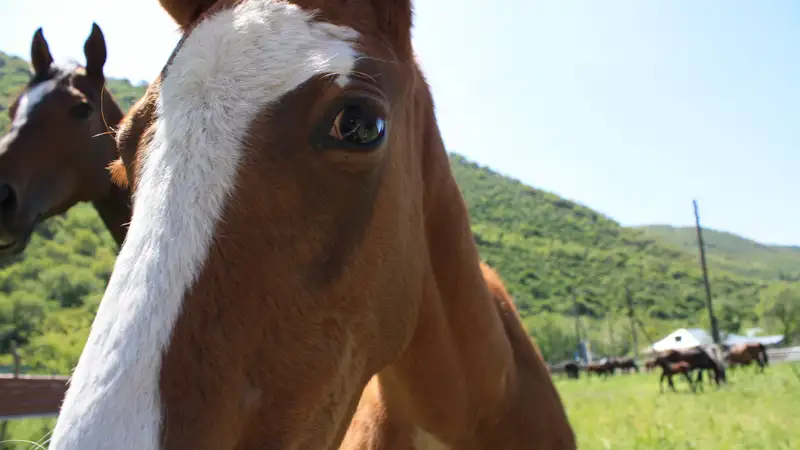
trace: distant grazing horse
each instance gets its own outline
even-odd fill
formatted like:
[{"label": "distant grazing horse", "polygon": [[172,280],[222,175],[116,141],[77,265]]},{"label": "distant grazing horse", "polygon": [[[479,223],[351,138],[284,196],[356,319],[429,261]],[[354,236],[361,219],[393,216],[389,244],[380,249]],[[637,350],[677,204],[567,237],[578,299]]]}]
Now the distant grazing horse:
[{"label": "distant grazing horse", "polygon": [[594,373],[599,376],[603,376],[606,377],[614,374],[616,366],[612,360],[608,359],[598,363],[590,363],[585,366],[586,371],[588,376]]},{"label": "distant grazing horse", "polygon": [[648,372],[652,371],[657,365],[655,361],[655,358],[651,359],[649,359],[645,361],[644,368],[645,366],[645,371]]},{"label": "distant grazing horse", "polygon": [[725,361],[732,367],[739,365],[750,365],[753,361],[757,364],[762,374],[765,368],[769,363],[769,359],[764,345],[759,343],[742,343],[734,346],[725,352]]},{"label": "distant grazing horse", "polygon": [[725,368],[723,364],[715,358],[706,350],[702,347],[693,347],[693,348],[678,350],[669,350],[660,355],[656,359],[657,363],[661,358],[665,358],[668,362],[686,362],[690,364],[691,370],[698,370],[697,382],[702,383],[702,375],[703,371],[708,370],[712,371],[714,375],[714,380],[718,387],[724,382],[726,382]]},{"label": "distant grazing horse", "polygon": [[615,358],[612,360],[615,367],[617,369],[624,373],[631,371],[639,372],[639,368],[635,361],[632,357],[621,357],[619,358]]},{"label": "distant grazing horse", "polygon": [[580,368],[577,362],[571,361],[564,365],[564,370],[566,371],[568,378],[578,379],[580,375]]},{"label": "distant grazing horse", "polygon": [[570,360],[566,360],[568,361],[563,361],[554,365],[552,369],[554,373],[566,373],[567,377],[573,379],[578,379],[580,372],[580,367],[576,361]]},{"label": "distant grazing horse", "polygon": [[686,361],[674,362],[675,363],[669,362],[665,356],[660,356],[655,359],[656,365],[662,367],[662,373],[659,382],[660,392],[663,392],[663,382],[665,378],[668,380],[668,384],[673,392],[677,392],[674,385],[672,377],[676,374],[682,374],[688,383],[692,392],[696,391],[695,386],[691,377],[690,374],[692,367],[690,363]]},{"label": "distant grazing horse", "polygon": [[[452,173],[439,130],[431,94],[411,47],[412,4],[407,0],[333,1],[220,0],[210,9],[208,1],[162,0],[162,5],[184,31],[166,66],[122,122],[116,137],[123,163],[113,169],[131,185],[134,200],[131,224],[61,409],[49,448],[56,450],[127,448],[140,450],[203,449],[576,449],[576,443],[561,400],[539,351],[526,333],[504,284],[490,267],[480,262],[464,201]],[[141,22],[137,33],[147,35],[149,23]]]},{"label": "distant grazing horse", "polygon": [[12,121],[10,132],[0,141],[0,257],[21,253],[26,248],[35,226],[45,219],[64,212],[80,201],[91,201],[119,246],[127,233],[124,226],[130,219],[130,204],[128,191],[112,183],[108,165],[117,158],[116,143],[107,130],[119,123],[124,115],[105,87],[103,68],[106,58],[106,48],[102,30],[94,23],[84,46],[87,67],[58,65],[54,63],[41,28],[34,33],[31,48],[32,76],[26,88],[14,101],[9,110]]}]

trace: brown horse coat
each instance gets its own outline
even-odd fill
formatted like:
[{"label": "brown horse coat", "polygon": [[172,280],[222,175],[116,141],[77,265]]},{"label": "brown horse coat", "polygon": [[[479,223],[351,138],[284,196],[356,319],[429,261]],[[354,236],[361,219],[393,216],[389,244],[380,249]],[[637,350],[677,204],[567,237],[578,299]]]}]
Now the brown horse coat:
[{"label": "brown horse coat", "polygon": [[769,363],[769,359],[764,345],[759,343],[743,343],[735,345],[725,352],[725,360],[730,366],[739,365],[748,365],[755,361],[758,366],[762,373],[764,369]]}]

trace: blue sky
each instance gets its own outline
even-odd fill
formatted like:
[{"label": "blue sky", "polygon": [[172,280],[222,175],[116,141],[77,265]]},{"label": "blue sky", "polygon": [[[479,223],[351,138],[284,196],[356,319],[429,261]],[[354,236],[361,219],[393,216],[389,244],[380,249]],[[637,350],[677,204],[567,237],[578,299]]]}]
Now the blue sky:
[{"label": "blue sky", "polygon": [[[699,199],[703,224],[768,243],[800,245],[800,55],[800,2],[778,0],[566,1],[513,0],[504,2],[467,0],[417,0],[414,44],[433,91],[441,128],[447,148],[530,184],[588,205],[627,225],[660,223],[692,225],[692,198]],[[106,74],[137,80],[150,80],[158,73],[179,38],[174,25],[154,0],[121,1],[85,0],[38,0],[34,2],[0,0],[0,50],[27,57],[32,33],[41,25],[56,60],[83,59],[82,45],[94,20],[103,28],[109,50]],[[148,36],[135,34],[144,25]]]}]

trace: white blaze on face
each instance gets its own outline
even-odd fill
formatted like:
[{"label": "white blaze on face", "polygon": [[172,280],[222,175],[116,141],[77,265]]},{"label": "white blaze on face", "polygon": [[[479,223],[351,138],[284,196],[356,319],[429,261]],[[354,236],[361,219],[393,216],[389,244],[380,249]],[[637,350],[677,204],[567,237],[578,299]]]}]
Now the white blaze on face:
[{"label": "white blaze on face", "polygon": [[13,127],[20,127],[26,123],[29,115],[36,106],[50,93],[55,90],[57,84],[57,80],[52,79],[40,83],[23,93],[18,102],[12,124]]},{"label": "white blaze on face", "polygon": [[250,123],[260,111],[316,74],[333,74],[344,78],[352,69],[357,55],[352,46],[358,34],[350,28],[311,22],[311,15],[293,5],[270,0],[249,0],[204,20],[189,34],[166,71],[158,101],[154,136],[142,164],[134,200],[132,222],[76,370],[73,375],[49,448],[59,450],[158,449],[162,414],[159,386],[160,362],[169,342],[187,289],[193,285],[204,264],[222,210],[234,186],[238,167],[243,155],[242,142]]}]

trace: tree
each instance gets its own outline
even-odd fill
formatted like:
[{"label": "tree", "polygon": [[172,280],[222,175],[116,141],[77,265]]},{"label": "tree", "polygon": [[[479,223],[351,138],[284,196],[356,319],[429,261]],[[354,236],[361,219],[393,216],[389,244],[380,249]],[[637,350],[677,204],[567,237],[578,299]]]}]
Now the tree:
[{"label": "tree", "polygon": [[786,286],[776,292],[773,290],[767,292],[762,300],[763,313],[765,318],[775,321],[780,327],[787,343],[791,343],[794,337],[800,333],[800,288],[796,286]]}]

